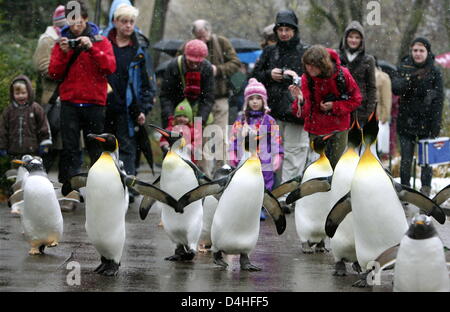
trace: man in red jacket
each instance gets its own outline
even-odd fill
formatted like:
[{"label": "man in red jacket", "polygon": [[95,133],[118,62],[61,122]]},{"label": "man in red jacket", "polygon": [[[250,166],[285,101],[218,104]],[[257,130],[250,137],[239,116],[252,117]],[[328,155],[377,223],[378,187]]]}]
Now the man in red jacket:
[{"label": "man in red jacket", "polygon": [[69,26],[62,29],[60,42],[53,47],[49,68],[49,76],[56,80],[62,81],[59,87],[59,95],[62,103],[61,116],[61,130],[63,146],[63,152],[67,160],[67,177],[60,177],[61,182],[80,171],[81,160],[79,154],[80,130],[83,130],[86,145],[91,161],[91,165],[97,160],[102,152],[94,142],[87,141],[86,136],[90,133],[103,133],[107,91],[107,75],[112,74],[116,69],[115,58],[111,43],[106,37],[99,35],[99,29],[95,24],[88,22],[88,11],[83,1],[77,0],[80,5],[80,13],[78,17],[73,18],[72,5],[66,4],[66,15]]},{"label": "man in red jacket", "polygon": [[329,134],[336,132],[328,141],[326,153],[332,167],[334,168],[347,145],[347,131],[350,127],[351,114],[361,103],[362,97],[358,85],[347,68],[341,66],[339,57],[336,51],[331,49],[327,49],[319,45],[315,45],[308,49],[304,54],[302,60],[306,70],[302,76],[301,91],[299,86],[292,85],[288,88],[296,99],[292,106],[293,112],[296,116],[304,119],[304,128],[310,135],[310,140],[316,136]]}]

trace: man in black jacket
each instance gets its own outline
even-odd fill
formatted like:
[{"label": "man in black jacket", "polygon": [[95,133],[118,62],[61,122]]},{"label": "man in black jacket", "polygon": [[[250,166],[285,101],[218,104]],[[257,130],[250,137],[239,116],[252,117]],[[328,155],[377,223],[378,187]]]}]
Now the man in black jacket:
[{"label": "man in black jacket", "polygon": [[[410,186],[411,168],[416,141],[421,139],[438,137],[440,132],[443,104],[443,84],[441,72],[434,65],[434,56],[431,50],[431,45],[427,39],[419,37],[412,41],[410,55],[403,58],[398,68],[398,73],[393,78],[392,83],[393,93],[400,96],[399,105],[399,111],[397,128],[401,149],[401,164],[400,169],[401,183]],[[431,190],[432,170],[432,166],[424,165],[421,171],[421,180],[422,186],[421,190],[425,195],[429,196]]]},{"label": "man in black jacket", "polygon": [[274,29],[278,42],[274,45],[265,47],[261,56],[254,68],[253,75],[257,80],[263,83],[267,90],[268,96],[268,104],[271,110],[271,115],[277,120],[283,140],[285,154],[282,169],[282,182],[289,180],[303,173],[307,159],[309,148],[309,140],[308,135],[303,128],[303,120],[294,116],[291,111],[291,104],[294,100],[290,94],[288,87],[293,83],[292,78],[296,75],[301,76],[303,72],[301,58],[308,47],[300,41],[298,27],[298,19],[294,12],[290,10],[282,10],[277,13]]}]

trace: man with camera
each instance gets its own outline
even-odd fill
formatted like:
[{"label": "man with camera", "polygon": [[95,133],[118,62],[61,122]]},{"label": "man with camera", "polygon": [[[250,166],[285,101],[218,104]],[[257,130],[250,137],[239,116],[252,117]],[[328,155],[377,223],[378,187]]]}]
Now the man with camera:
[{"label": "man with camera", "polygon": [[[263,83],[267,90],[268,96],[268,105],[271,110],[271,114],[275,119],[280,128],[284,146],[284,161],[283,161],[281,178],[283,183],[303,173],[307,160],[309,148],[309,144],[308,133],[304,131],[303,124],[303,120],[294,116],[291,111],[291,104],[293,100],[287,88],[294,83],[293,77],[297,77],[301,76],[303,72],[301,60],[304,52],[307,48],[305,44],[301,42],[298,29],[298,20],[294,12],[289,10],[283,10],[277,13],[274,29],[277,40],[276,44],[265,47],[261,56],[254,68],[253,75],[257,80]],[[297,85],[300,80],[296,80]]]},{"label": "man with camera", "polygon": [[116,62],[111,43],[107,38],[99,35],[99,29],[95,24],[88,22],[88,12],[85,3],[81,0],[67,2],[65,12],[68,24],[61,32],[61,40],[53,47],[49,68],[49,76],[53,79],[59,81],[59,93],[61,101],[61,130],[63,146],[63,152],[67,161],[67,176],[59,178],[63,182],[71,176],[79,172],[81,163],[79,152],[80,136],[80,130],[83,130],[86,145],[92,165],[102,153],[99,147],[93,142],[85,139],[89,133],[102,133],[104,128],[104,121],[107,91],[107,76],[116,70]]}]

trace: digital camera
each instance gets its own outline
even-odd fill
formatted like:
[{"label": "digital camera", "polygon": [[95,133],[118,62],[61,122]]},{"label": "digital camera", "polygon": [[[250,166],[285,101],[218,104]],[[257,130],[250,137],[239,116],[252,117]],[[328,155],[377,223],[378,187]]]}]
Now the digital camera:
[{"label": "digital camera", "polygon": [[69,47],[72,49],[73,49],[77,48],[80,43],[80,41],[76,39],[69,39],[68,42]]}]

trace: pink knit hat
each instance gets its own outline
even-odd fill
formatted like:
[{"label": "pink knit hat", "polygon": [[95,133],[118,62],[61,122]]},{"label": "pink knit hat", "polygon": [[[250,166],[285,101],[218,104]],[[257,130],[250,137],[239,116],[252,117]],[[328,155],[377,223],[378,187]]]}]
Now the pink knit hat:
[{"label": "pink knit hat", "polygon": [[203,41],[196,39],[195,39],[186,43],[184,50],[185,57],[189,60],[195,62],[200,62],[204,60],[208,55],[208,49],[206,45]]},{"label": "pink knit hat", "polygon": [[61,28],[66,25],[65,8],[63,5],[59,5],[55,10],[53,16],[53,26]]},{"label": "pink knit hat", "polygon": [[254,95],[258,95],[262,97],[264,105],[264,108],[266,112],[270,111],[269,107],[267,105],[267,93],[266,89],[262,83],[258,82],[256,78],[251,78],[248,83],[247,87],[245,88],[244,95],[244,100],[245,98],[243,110],[245,111],[247,107],[248,101],[249,98]]}]

